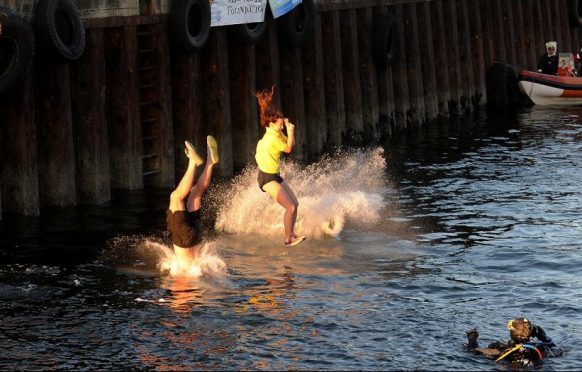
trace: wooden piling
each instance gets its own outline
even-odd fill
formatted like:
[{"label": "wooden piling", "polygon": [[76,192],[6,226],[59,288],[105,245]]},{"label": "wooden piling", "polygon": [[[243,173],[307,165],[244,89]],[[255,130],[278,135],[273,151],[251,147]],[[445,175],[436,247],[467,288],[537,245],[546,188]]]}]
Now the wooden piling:
[{"label": "wooden piling", "polygon": [[536,35],[535,33],[537,28],[538,27],[534,28],[534,5],[535,1],[531,0],[526,0],[522,8],[523,13],[524,27],[524,37],[526,49],[525,54],[526,52],[527,69],[533,71],[537,71],[537,57],[535,41],[536,39]]},{"label": "wooden piling", "polygon": [[29,216],[38,216],[40,212],[39,187],[39,176],[35,100],[35,94],[32,75],[28,73],[21,85],[0,100],[0,130],[2,130],[2,144],[1,148],[3,161],[1,174],[2,182],[2,206],[3,212],[19,214]]},{"label": "wooden piling", "polygon": [[483,40],[483,29],[481,21],[482,15],[478,6],[473,6],[468,11],[468,19],[470,26],[471,60],[473,71],[474,93],[472,101],[475,106],[481,106],[485,104],[486,90],[486,83],[485,78],[487,66],[485,64]]},{"label": "wooden piling", "polygon": [[483,49],[484,57],[484,63],[487,69],[492,63],[496,61],[495,40],[493,29],[493,18],[491,4],[491,0],[481,0],[479,4],[479,12],[481,16],[482,28]]},{"label": "wooden piling", "polygon": [[[409,91],[407,75],[406,57],[407,49],[405,34],[401,31],[397,31],[398,35],[398,50],[393,61],[393,82],[395,110],[395,129],[402,129],[407,127],[407,113],[409,109]],[[402,16],[402,5],[396,5],[393,9],[396,20],[396,30],[404,30],[404,24]]]},{"label": "wooden piling", "polygon": [[437,1],[429,3],[432,22],[432,26],[431,31],[433,35],[434,55],[434,61],[436,76],[438,106],[439,110],[439,116],[444,117],[449,117],[449,102],[451,98],[450,91],[450,84],[448,63],[447,56],[448,50],[447,46],[449,42],[445,36],[445,23],[443,7],[441,1]]},{"label": "wooden piling", "polygon": [[38,144],[39,186],[41,207],[54,206],[72,206],[76,204],[75,164],[75,154],[73,140],[73,134],[69,64],[54,62],[49,59],[44,59],[36,64],[35,73],[37,108],[36,120],[37,124]]},{"label": "wooden piling", "polygon": [[342,65],[340,22],[339,11],[322,12],[322,44],[325,45],[326,51],[323,56],[324,76],[325,105],[327,117],[327,146],[329,149],[339,147],[342,143],[342,134],[345,133],[346,123],[343,95],[344,95],[343,76],[343,69],[337,67]]},{"label": "wooden piling", "polygon": [[226,37],[226,28],[213,28],[202,55],[202,69],[204,73],[202,78],[203,112],[204,122],[207,129],[207,134],[213,135],[217,139],[219,151],[220,161],[215,167],[215,171],[218,176],[225,177],[233,176],[232,125],[231,119],[230,96],[229,64],[228,45]]},{"label": "wooden piling", "polygon": [[79,204],[99,204],[109,201],[111,197],[109,146],[106,113],[106,102],[105,67],[104,60],[100,57],[104,54],[103,35],[102,29],[89,29],[86,33],[86,50],[82,57],[76,63],[71,65],[72,78],[71,93],[76,98],[72,100],[72,111],[74,127],[74,136],[76,159],[76,183],[79,200]]},{"label": "wooden piling", "polygon": [[342,70],[344,89],[344,97],[346,121],[346,135],[345,140],[350,143],[361,143],[363,139],[363,123],[362,110],[361,83],[359,69],[359,58],[357,28],[357,14],[355,9],[349,9],[341,12],[340,17],[342,27],[340,31],[341,35],[342,51]]},{"label": "wooden piling", "polygon": [[373,26],[373,13],[372,8],[361,8],[356,11],[357,23],[358,46],[359,52],[358,60],[359,64],[358,69],[360,73],[361,101],[361,108],[363,124],[363,131],[366,142],[373,139],[377,139],[379,135],[377,127],[377,122],[379,118],[378,95],[376,67],[372,58],[373,53],[372,49],[374,33]]},{"label": "wooden piling", "polygon": [[131,26],[106,29],[103,35],[108,44],[105,49],[106,77],[109,117],[109,135],[111,182],[112,188],[134,190],[143,188],[142,165],[142,133],[140,121],[139,94],[138,86],[137,39],[136,28]]},{"label": "wooden piling", "polygon": [[461,101],[460,101],[463,113],[467,114],[473,111],[473,98],[475,95],[475,85],[473,71],[473,64],[471,50],[471,31],[469,21],[469,13],[467,7],[467,3],[461,0],[457,2],[457,16],[458,38],[461,79]]},{"label": "wooden piling", "polygon": [[457,115],[462,113],[461,107],[462,91],[462,87],[461,64],[459,54],[457,23],[451,20],[455,20],[457,16],[456,11],[456,0],[443,0],[444,26],[445,24],[444,31],[446,38],[447,64],[449,73],[450,91],[449,112],[453,115]]},{"label": "wooden piling", "polygon": [[419,47],[418,28],[416,8],[416,4],[406,4],[402,6],[402,14],[404,21],[404,32],[406,36],[406,43],[407,47],[406,54],[406,67],[409,91],[409,109],[407,113],[407,122],[412,126],[420,126],[424,121],[424,101],[422,68],[421,63],[421,52]]},{"label": "wooden piling", "polygon": [[283,114],[295,125],[295,148],[293,152],[293,158],[300,161],[305,160],[307,137],[307,131],[305,117],[305,110],[303,94],[303,81],[301,48],[289,48],[283,47],[279,49],[280,53],[280,71],[281,81],[280,94]]},{"label": "wooden piling", "polygon": [[325,109],[326,105],[324,85],[324,46],[322,40],[322,23],[320,13],[316,13],[314,17],[314,37],[307,42],[303,49],[302,55],[303,61],[303,79],[305,110],[305,114],[307,149],[307,158],[310,159],[320,155],[326,145],[328,134]]},{"label": "wooden piling", "polygon": [[[417,4],[417,13],[424,26],[419,28],[419,48],[420,52],[419,56],[421,60],[423,89],[423,97],[425,112],[425,118],[429,122],[437,118],[439,113],[438,104],[437,83],[434,59],[435,55],[432,27],[433,28],[429,3]],[[423,59],[422,55],[428,57]]]},{"label": "wooden piling", "polygon": [[492,0],[492,18],[493,22],[491,23],[495,54],[495,59],[501,62],[510,63],[508,51],[507,51],[506,47],[511,47],[511,44],[506,39],[505,32],[505,28],[508,26],[504,24],[503,6],[504,0]]},{"label": "wooden piling", "polygon": [[188,165],[188,159],[184,153],[185,146],[184,141],[190,141],[196,149],[203,153],[206,146],[206,138],[205,129],[203,123],[202,101],[203,95],[198,93],[203,92],[200,65],[200,53],[183,53],[179,51],[172,51],[172,59],[171,76],[174,142],[175,166],[175,184],[181,179]]},{"label": "wooden piling", "polygon": [[[272,86],[276,86],[274,99],[273,103],[279,108],[281,108],[281,95],[279,57],[279,52],[278,35],[275,21],[266,15],[268,19],[268,28],[267,33],[263,39],[255,46],[256,78],[256,86],[257,90],[271,89]],[[261,132],[261,136],[264,134]]]},{"label": "wooden piling", "polygon": [[242,46],[232,42],[230,44],[229,63],[230,73],[229,71],[231,88],[230,93],[232,124],[232,130],[237,139],[232,141],[233,146],[232,150],[233,154],[233,168],[234,172],[238,172],[246,166],[255,162],[254,158],[256,145],[259,139],[259,124],[257,100],[255,96],[256,82],[255,50],[254,46]]}]

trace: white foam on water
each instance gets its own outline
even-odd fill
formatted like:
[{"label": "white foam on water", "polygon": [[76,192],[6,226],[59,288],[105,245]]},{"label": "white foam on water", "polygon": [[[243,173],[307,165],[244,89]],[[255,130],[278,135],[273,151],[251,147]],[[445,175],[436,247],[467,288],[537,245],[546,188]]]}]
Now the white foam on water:
[{"label": "white foam on water", "polygon": [[180,276],[199,277],[205,275],[216,277],[226,274],[226,265],[217,252],[218,248],[215,242],[208,242],[201,245],[197,258],[189,265],[185,265],[177,259],[172,247],[165,244],[154,236],[130,235],[128,236],[118,236],[110,242],[109,247],[103,254],[103,261],[113,266],[118,267],[124,272],[140,276],[157,276],[165,274],[172,276]]},{"label": "white foam on water", "polygon": [[153,250],[159,252],[159,259],[157,263],[158,270],[162,272],[167,272],[171,276],[182,276],[199,277],[203,275],[218,276],[226,274],[226,264],[216,252],[217,248],[215,242],[203,243],[197,257],[191,264],[186,265],[178,259],[174,253],[173,249],[163,244],[147,240],[139,247],[142,249]]},{"label": "white foam on water", "polygon": [[[370,226],[378,221],[381,209],[385,206],[384,198],[378,191],[385,187],[385,161],[382,148],[367,150],[341,151],[329,156],[325,156],[319,161],[304,168],[289,162],[282,163],[281,174],[299,199],[298,217],[296,224],[296,233],[319,239],[326,235],[336,237],[341,233],[347,223],[359,226]],[[257,171],[256,166],[249,166],[234,180],[223,193],[223,199],[227,201],[219,208],[215,229],[229,233],[241,233],[271,235],[282,235],[284,209],[259,189],[256,181]]]}]

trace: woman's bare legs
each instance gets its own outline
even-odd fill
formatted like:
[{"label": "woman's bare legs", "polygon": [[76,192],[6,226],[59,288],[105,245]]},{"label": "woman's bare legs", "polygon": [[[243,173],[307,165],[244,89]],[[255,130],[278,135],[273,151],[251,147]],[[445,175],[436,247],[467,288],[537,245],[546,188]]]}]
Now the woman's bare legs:
[{"label": "woman's bare legs", "polygon": [[[172,213],[185,210],[184,199],[189,196],[195,176],[196,167],[202,164],[203,160],[198,155],[192,145],[186,141],[186,146],[185,153],[189,160],[187,169],[175,190],[171,193],[170,198],[169,208]],[[185,248],[174,245],[174,252],[178,262],[185,266],[189,265],[195,257],[197,250],[192,248]]]},{"label": "woman's bare legs", "polygon": [[297,215],[298,201],[293,193],[289,194],[284,184],[280,184],[274,180],[263,185],[263,190],[269,194],[273,200],[285,208],[284,222],[285,238],[285,242],[288,242],[293,239],[294,227],[296,221]]}]

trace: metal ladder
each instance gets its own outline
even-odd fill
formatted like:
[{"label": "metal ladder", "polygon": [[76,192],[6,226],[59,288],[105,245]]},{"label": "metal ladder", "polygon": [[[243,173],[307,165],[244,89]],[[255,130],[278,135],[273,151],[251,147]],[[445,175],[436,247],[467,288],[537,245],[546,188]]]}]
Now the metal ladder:
[{"label": "metal ladder", "polygon": [[162,149],[160,127],[161,102],[159,86],[158,86],[160,70],[158,52],[155,47],[155,38],[159,37],[153,25],[144,24],[137,27],[139,96],[140,98],[140,110],[142,138],[142,173],[144,185],[150,185],[155,184],[155,176],[161,173],[161,163]]}]

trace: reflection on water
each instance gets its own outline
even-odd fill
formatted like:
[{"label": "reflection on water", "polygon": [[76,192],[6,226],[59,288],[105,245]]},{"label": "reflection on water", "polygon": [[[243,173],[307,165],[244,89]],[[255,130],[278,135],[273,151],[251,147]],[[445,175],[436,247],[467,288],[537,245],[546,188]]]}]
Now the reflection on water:
[{"label": "reflection on water", "polygon": [[[545,360],[544,370],[582,369],[580,306],[581,301],[582,197],[582,110],[530,109],[513,118],[482,119],[473,124],[465,120],[401,135],[384,144],[384,149],[332,156],[307,169],[293,168],[289,180],[298,191],[304,220],[314,229],[337,217],[345,222],[336,234],[313,234],[298,248],[281,248],[278,209],[266,209],[270,204],[243,174],[233,185],[216,185],[209,196],[209,215],[216,217],[217,230],[208,225],[208,245],[223,265],[221,270],[206,269],[193,276],[170,276],[161,264],[172,261],[163,213],[167,199],[167,189],[115,194],[110,206],[46,210],[41,218],[10,217],[1,222],[0,307],[0,369],[105,369],[122,368],[176,370],[209,369],[464,369],[492,369],[496,363],[464,352],[465,328],[478,327],[482,344],[507,337],[506,320],[523,315],[542,326],[566,352],[565,357]],[[230,189],[228,203],[216,203]],[[264,210],[252,210],[254,204],[264,205]]]}]

